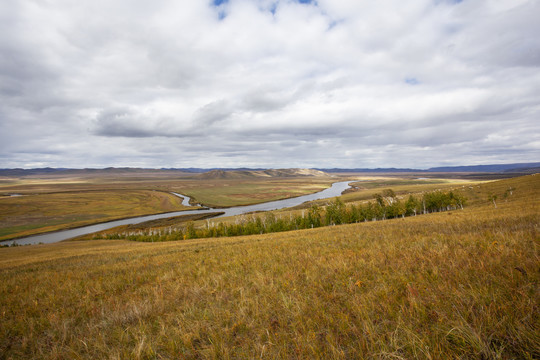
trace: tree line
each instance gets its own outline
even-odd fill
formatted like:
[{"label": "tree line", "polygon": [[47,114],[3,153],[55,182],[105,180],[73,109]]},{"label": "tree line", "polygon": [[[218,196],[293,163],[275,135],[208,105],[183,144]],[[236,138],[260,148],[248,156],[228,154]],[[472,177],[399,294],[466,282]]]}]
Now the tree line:
[{"label": "tree line", "polygon": [[305,229],[327,226],[382,220],[459,209],[463,209],[466,200],[463,195],[451,191],[447,192],[438,191],[425,193],[420,197],[411,195],[405,200],[399,199],[392,189],[388,189],[379,194],[376,194],[373,200],[363,204],[344,204],[338,197],[324,207],[313,204],[308,210],[294,216],[276,216],[273,212],[268,212],[263,215],[254,214],[240,217],[233,223],[229,224],[221,222],[215,225],[207,221],[207,226],[203,228],[196,228],[193,222],[188,222],[184,227],[177,229],[152,229],[130,233],[119,233],[106,235],[108,239],[126,239],[136,241],[154,242],[214,237],[223,237],[260,234]]}]

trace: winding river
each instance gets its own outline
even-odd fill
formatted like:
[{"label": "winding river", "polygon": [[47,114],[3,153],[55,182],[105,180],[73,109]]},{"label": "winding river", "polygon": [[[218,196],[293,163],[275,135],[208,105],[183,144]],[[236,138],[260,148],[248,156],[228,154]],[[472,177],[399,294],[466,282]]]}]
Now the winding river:
[{"label": "winding river", "polygon": [[[53,243],[88,234],[109,229],[117,226],[140,223],[146,221],[184,215],[206,213],[219,211],[225,213],[217,217],[222,217],[238,215],[258,211],[268,211],[297,206],[305,202],[310,201],[340,196],[342,192],[350,187],[348,184],[350,181],[334,182],[331,187],[322,191],[315,193],[298,197],[245,206],[240,206],[221,209],[208,208],[196,210],[190,210],[135,217],[131,218],[107,222],[73,229],[54,232],[11,240],[2,241],[1,244],[10,244],[14,243],[21,245],[44,243]],[[184,198],[182,204],[189,207],[189,197],[181,194],[173,193],[173,194]]]}]

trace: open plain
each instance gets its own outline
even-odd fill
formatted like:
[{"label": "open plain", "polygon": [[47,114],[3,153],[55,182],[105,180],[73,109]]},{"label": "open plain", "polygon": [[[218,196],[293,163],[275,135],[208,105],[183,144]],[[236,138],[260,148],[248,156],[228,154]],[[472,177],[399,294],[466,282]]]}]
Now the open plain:
[{"label": "open plain", "polygon": [[0,241],[15,238],[136,216],[185,210],[189,208],[182,205],[182,200],[171,192],[181,193],[190,196],[193,202],[213,207],[226,207],[253,204],[313,193],[329,187],[337,179],[329,176],[317,177],[290,177],[278,176],[272,177],[250,176],[225,178],[204,177],[167,172],[115,173],[68,174],[64,176],[59,175],[3,178],[0,182],[0,215]]},{"label": "open plain", "polygon": [[457,187],[469,199],[465,209],[388,220],[262,235],[152,243],[144,243],[121,240],[68,241],[57,244],[0,248],[0,355],[7,359],[37,358],[54,359],[136,358],[188,359],[207,358],[253,358],[494,359],[537,359],[540,355],[539,282],[539,264],[540,182],[538,175]]}]

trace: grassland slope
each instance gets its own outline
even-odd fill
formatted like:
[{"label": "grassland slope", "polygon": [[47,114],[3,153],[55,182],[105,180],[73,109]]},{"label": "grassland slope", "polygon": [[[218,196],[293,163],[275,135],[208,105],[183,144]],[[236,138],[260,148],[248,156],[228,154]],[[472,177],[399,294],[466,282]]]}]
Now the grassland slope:
[{"label": "grassland slope", "polygon": [[539,279],[539,175],[534,175],[466,188],[472,204],[463,210],[407,218],[265,235],[159,243],[155,244],[120,241],[67,242],[49,245],[0,249],[0,358],[16,359],[31,358],[59,359],[132,358],[196,359],[277,358],[314,359],[343,358],[396,359],[540,359]]}]

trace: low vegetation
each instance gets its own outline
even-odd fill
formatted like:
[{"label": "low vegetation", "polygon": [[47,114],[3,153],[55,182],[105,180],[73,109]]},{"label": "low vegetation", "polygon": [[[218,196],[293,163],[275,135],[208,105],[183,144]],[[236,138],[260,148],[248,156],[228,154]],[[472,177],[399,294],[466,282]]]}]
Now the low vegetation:
[{"label": "low vegetation", "polygon": [[133,216],[183,210],[188,208],[181,204],[182,199],[169,193],[144,190],[125,190],[103,191],[96,191],[49,193],[41,193],[0,199],[0,240],[75,227]]},{"label": "low vegetation", "polygon": [[333,182],[339,181],[339,179],[333,178],[309,178],[250,179],[249,180],[237,179],[201,180],[201,182],[190,186],[186,186],[178,191],[192,198],[194,202],[202,204],[206,206],[216,208],[248,205],[253,204],[300,196],[318,192],[330,187]]},{"label": "low vegetation", "polygon": [[266,212],[263,217],[259,214],[254,214],[249,217],[239,217],[235,223],[220,222],[218,226],[212,225],[208,222],[206,227],[196,228],[194,223],[190,220],[185,226],[164,228],[164,224],[146,224],[138,226],[137,231],[126,230],[113,232],[108,231],[106,235],[96,234],[94,238],[118,239],[123,238],[130,240],[150,242],[184,240],[189,239],[260,234],[312,228],[334,225],[347,224],[369,221],[383,220],[414,215],[462,209],[465,202],[465,197],[459,193],[437,191],[423,194],[421,199],[410,194],[405,202],[401,201],[391,189],[387,189],[381,194],[375,194],[376,201],[358,205],[352,204],[346,205],[338,198],[323,208],[313,204],[307,213],[303,212],[294,216],[284,217],[275,215],[271,212]]},{"label": "low vegetation", "polygon": [[[182,200],[169,192],[177,192],[192,196],[195,202],[218,207],[251,204],[308,194],[325,189],[336,179],[308,177],[298,178],[252,178],[237,180],[208,180],[172,177],[166,173],[144,177],[122,176],[71,178],[29,178],[4,180],[0,185],[0,204],[0,241],[10,239],[130,217],[183,210],[188,208],[180,204]],[[5,196],[10,194],[15,194],[23,196]]]},{"label": "low vegetation", "polygon": [[[540,359],[539,222],[539,179],[536,175],[485,184],[463,189],[470,204],[464,209],[388,220],[250,236],[149,243],[114,240],[81,241],[0,249],[0,358],[11,359],[45,358],[56,359],[132,358],[137,359],[264,358],[481,359]],[[497,195],[495,208],[490,195]]]},{"label": "low vegetation", "polygon": [[402,178],[373,178],[351,183],[353,188],[342,197],[343,201],[348,202],[361,201],[371,199],[383,189],[391,188],[398,196],[406,195],[412,193],[417,193],[439,191],[450,191],[456,188],[461,188],[464,186],[477,185],[486,181],[480,180],[445,179],[433,178],[435,179],[416,178],[412,179]]}]

